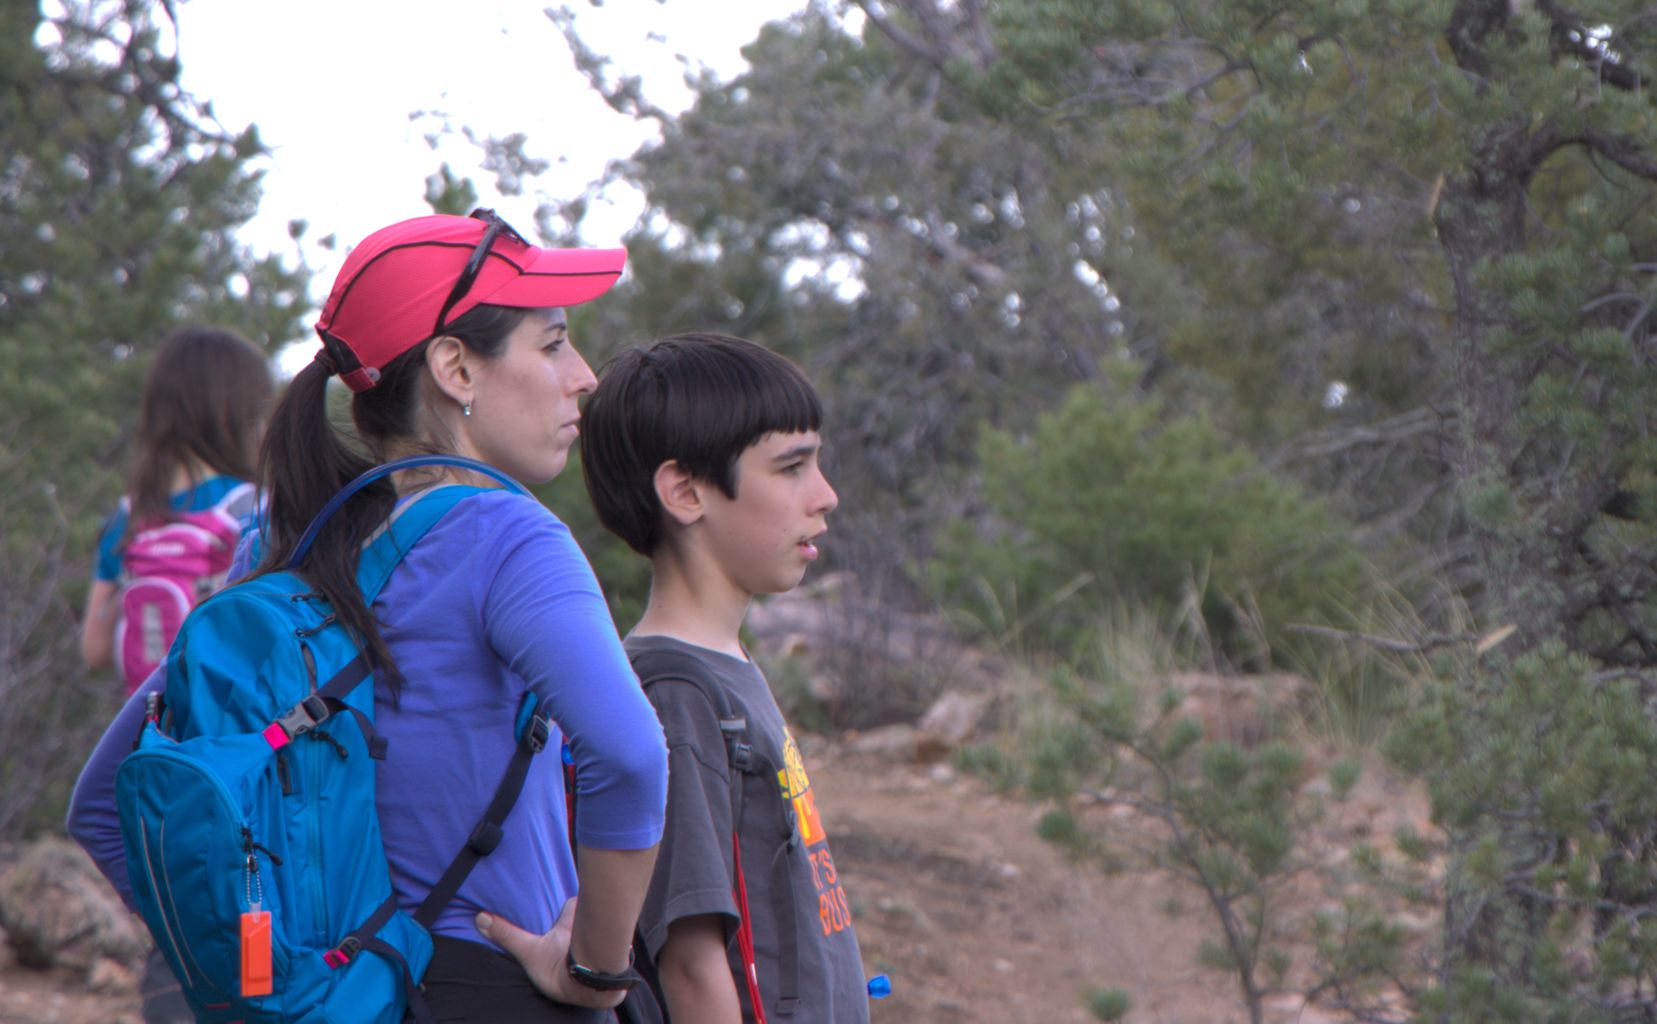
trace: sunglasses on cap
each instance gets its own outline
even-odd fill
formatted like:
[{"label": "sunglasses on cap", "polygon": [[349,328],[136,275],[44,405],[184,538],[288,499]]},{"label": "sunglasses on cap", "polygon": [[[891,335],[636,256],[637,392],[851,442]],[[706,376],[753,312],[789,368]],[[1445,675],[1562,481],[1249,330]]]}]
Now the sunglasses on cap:
[{"label": "sunglasses on cap", "polygon": [[470,217],[485,222],[487,227],[481,240],[470,256],[455,284],[439,311],[432,331],[433,335],[440,334],[445,327],[450,310],[464,298],[476,281],[495,242],[504,234],[523,245],[528,246],[529,242],[491,208],[478,208],[469,213]]}]

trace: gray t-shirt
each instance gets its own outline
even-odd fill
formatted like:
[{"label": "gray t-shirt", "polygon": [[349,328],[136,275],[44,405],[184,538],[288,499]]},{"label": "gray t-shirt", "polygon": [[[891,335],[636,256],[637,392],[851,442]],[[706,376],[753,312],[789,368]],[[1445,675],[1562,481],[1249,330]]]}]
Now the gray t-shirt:
[{"label": "gray t-shirt", "polygon": [[[847,900],[836,871],[803,762],[762,673],[751,662],[665,637],[630,637],[624,645],[632,658],[653,650],[675,650],[692,656],[710,683],[723,689],[735,715],[747,718],[747,740],[756,750],[758,771],[743,775],[741,850],[761,996],[770,1024],[862,1024],[870,1019],[863,969]],[[669,785],[665,829],[656,867],[638,926],[652,957],[658,958],[672,921],[711,913],[726,918],[729,955],[746,1022],[754,1020],[735,939],[739,918],[732,882],[730,764],[715,708],[696,686],[668,678],[646,689],[662,723],[669,749]],[[791,1012],[782,1003],[790,993],[798,997]]]}]

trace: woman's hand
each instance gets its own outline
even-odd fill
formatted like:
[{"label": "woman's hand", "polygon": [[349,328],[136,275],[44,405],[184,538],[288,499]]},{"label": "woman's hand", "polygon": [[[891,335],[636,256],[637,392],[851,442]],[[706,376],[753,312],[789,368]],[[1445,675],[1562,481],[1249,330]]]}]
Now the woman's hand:
[{"label": "woman's hand", "polygon": [[557,920],[548,932],[537,936],[494,914],[480,912],[474,921],[479,932],[515,958],[523,966],[537,990],[556,1002],[598,1009],[607,1009],[619,1005],[625,996],[623,991],[600,991],[580,985],[569,976],[566,963],[573,927],[577,898],[572,898],[565,903]]}]

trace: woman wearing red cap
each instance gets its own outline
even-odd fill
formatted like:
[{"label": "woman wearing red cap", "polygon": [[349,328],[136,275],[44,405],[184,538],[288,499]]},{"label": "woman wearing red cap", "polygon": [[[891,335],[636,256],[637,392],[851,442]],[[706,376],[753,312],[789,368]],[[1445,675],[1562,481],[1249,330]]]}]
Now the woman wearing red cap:
[{"label": "woman wearing red cap", "polygon": [[[445,466],[397,473],[361,490],[328,519],[298,568],[368,648],[376,667],[375,724],[389,744],[377,773],[375,803],[398,904],[414,913],[467,842],[516,747],[516,714],[530,693],[557,724],[577,765],[579,869],[571,847],[560,758],[536,757],[493,853],[480,859],[430,926],[436,950],[423,979],[425,1004],[439,1021],[599,1022],[631,983],[631,940],[662,833],[667,754],[660,726],[628,662],[591,569],[565,526],[543,506],[477,472]],[[312,519],[349,481],[383,461],[414,454],[462,455],[532,485],[559,474],[578,435],[579,401],[597,382],[570,339],[564,307],[597,298],[620,277],[623,250],[547,250],[530,245],[489,210],[470,217],[430,216],[401,222],[370,235],[348,256],[317,325],[324,349],[292,382],[272,415],[260,460],[268,504],[262,570],[284,567]],[[147,696],[162,688],[159,670],[141,686],[101,740],[76,785],[69,830],[132,903],[113,795],[115,768],[130,749]],[[370,608],[355,582],[358,553],[401,503],[433,487],[454,482],[488,487],[461,499],[409,549]],[[336,374],[355,392],[351,405],[360,448],[337,434],[327,415],[326,386]]]},{"label": "woman wearing red cap", "polygon": [[[366,489],[332,517],[303,562],[303,573],[401,681],[376,694],[376,722],[391,746],[380,772],[376,801],[395,890],[405,910],[418,906],[465,842],[514,748],[513,714],[528,689],[563,731],[579,766],[578,870],[569,844],[559,759],[538,757],[498,848],[480,861],[432,928],[438,946],[423,986],[438,1020],[545,1021],[604,1019],[575,1006],[608,1007],[622,998],[611,977],[628,971],[633,928],[653,866],[665,797],[665,744],[653,712],[638,687],[591,569],[565,526],[535,500],[500,488],[464,499],[410,550],[370,608],[354,581],[356,554],[406,497],[442,483],[490,484],[477,474],[446,467],[405,472]],[[325,348],[294,380],[272,416],[261,460],[269,495],[264,569],[282,566],[312,518],[338,489],[376,463],[410,455],[445,452],[482,461],[529,485],[558,475],[578,435],[579,401],[597,382],[570,337],[564,307],[597,298],[620,277],[623,250],[544,250],[528,244],[490,211],[468,217],[428,216],[392,225],[366,238],[346,260],[317,324]],[[351,414],[370,459],[337,434],[326,415],[326,384],[336,374],[353,390]],[[573,916],[563,910],[579,887]],[[512,925],[484,909],[511,913]]]},{"label": "woman wearing red cap", "polygon": [[[376,664],[375,725],[390,744],[377,773],[375,803],[397,903],[412,914],[435,889],[477,824],[516,746],[516,714],[530,693],[555,722],[578,766],[578,867],[566,817],[562,766],[556,757],[536,757],[493,853],[480,859],[431,925],[436,951],[423,979],[424,1001],[438,1021],[599,1022],[637,976],[629,971],[632,936],[662,834],[667,752],[659,723],[633,674],[592,571],[564,524],[532,498],[499,487],[485,474],[446,466],[397,473],[364,488],[331,515],[298,567],[363,641]],[[570,338],[564,307],[595,299],[616,282],[625,262],[623,250],[545,250],[529,244],[489,210],[468,218],[427,215],[370,234],[347,258],[316,326],[324,349],[290,384],[272,415],[260,459],[268,503],[262,570],[285,567],[311,520],[351,479],[385,461],[414,454],[462,455],[532,485],[559,474],[578,435],[579,401],[597,382]],[[131,904],[113,792],[116,767],[131,747],[147,696],[161,689],[160,670],[140,687],[93,751],[71,798],[69,829]],[[489,488],[464,497],[409,549],[371,606],[365,604],[355,576],[358,554],[400,505],[427,489],[453,482]],[[337,434],[328,417],[326,389],[336,374],[351,390],[357,444]]]}]

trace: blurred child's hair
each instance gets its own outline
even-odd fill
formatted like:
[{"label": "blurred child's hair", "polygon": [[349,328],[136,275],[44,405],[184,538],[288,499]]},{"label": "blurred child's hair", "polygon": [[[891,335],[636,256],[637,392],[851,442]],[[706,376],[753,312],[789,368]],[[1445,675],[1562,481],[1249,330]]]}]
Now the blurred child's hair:
[{"label": "blurred child's hair", "polygon": [[146,376],[135,439],[135,457],[128,491],[132,524],[170,517],[176,473],[184,469],[196,484],[202,466],[214,473],[248,481],[255,480],[261,427],[268,412],[275,385],[268,356],[257,346],[233,330],[208,326],[186,326],[175,331],[162,342]]},{"label": "blurred child's hair", "polygon": [[673,461],[694,478],[714,484],[729,498],[737,497],[736,460],[749,447],[768,433],[816,431],[822,426],[822,406],[814,388],[794,362],[760,345],[737,337],[708,333],[686,333],[665,338],[646,349],[633,346],[610,360],[601,372],[598,387],[586,404],[581,427],[581,461],[586,484],[601,523],[639,553],[651,557],[660,543],[663,512],[654,486],[655,473],[662,464]]}]

